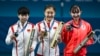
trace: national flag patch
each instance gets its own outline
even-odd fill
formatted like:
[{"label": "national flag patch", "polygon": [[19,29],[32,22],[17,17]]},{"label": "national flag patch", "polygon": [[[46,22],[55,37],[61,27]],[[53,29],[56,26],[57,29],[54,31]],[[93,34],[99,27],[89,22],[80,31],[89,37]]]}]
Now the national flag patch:
[{"label": "national flag patch", "polygon": [[53,27],[53,29],[56,29],[58,27]]},{"label": "national flag patch", "polygon": [[27,32],[30,32],[30,29],[27,29]]}]

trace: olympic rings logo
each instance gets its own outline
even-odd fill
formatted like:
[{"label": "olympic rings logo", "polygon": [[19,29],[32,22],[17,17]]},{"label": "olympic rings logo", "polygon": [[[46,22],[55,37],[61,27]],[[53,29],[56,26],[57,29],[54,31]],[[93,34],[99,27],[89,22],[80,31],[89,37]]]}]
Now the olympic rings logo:
[{"label": "olympic rings logo", "polygon": [[95,29],[94,32],[95,30],[95,34],[93,36],[94,40],[94,44],[97,43],[99,43],[100,45],[100,29]]}]

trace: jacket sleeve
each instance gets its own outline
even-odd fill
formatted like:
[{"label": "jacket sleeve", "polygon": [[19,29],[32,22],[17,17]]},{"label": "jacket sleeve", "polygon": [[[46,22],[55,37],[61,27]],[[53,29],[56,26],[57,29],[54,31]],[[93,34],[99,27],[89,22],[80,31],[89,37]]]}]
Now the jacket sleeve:
[{"label": "jacket sleeve", "polygon": [[[86,46],[90,45],[94,43],[93,37],[91,37],[86,44]],[[92,30],[92,28],[90,24],[88,26],[88,30],[87,34],[89,34]]]},{"label": "jacket sleeve", "polygon": [[65,24],[62,29],[61,35],[62,43],[63,41],[66,45],[69,39],[69,31],[66,30],[66,26],[68,25]]},{"label": "jacket sleeve", "polygon": [[71,24],[64,24],[63,28],[62,29],[61,35],[62,43],[63,41],[66,45],[68,43],[72,35],[73,30],[72,32],[72,30],[68,30],[67,27],[68,26]]},{"label": "jacket sleeve", "polygon": [[10,44],[14,41],[11,40],[11,36],[13,33],[11,29],[11,26],[8,31],[8,33],[6,37],[5,41],[8,46]]},{"label": "jacket sleeve", "polygon": [[62,42],[66,43],[65,42],[65,25],[64,25],[61,32],[61,36]]}]

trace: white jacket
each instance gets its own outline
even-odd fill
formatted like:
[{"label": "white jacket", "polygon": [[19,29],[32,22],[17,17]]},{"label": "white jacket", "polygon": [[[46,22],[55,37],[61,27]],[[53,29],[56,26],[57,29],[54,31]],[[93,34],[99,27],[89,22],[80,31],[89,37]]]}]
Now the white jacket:
[{"label": "white jacket", "polygon": [[[18,35],[18,37],[16,37],[17,42],[18,40],[17,47],[18,56],[24,56],[25,52],[25,49],[27,49],[28,41],[31,34],[32,29],[35,28],[33,24],[28,22],[25,22],[24,26],[23,28],[21,22],[19,20],[18,22],[10,27],[5,41],[7,45],[8,44],[9,44],[13,43],[12,56],[17,56],[16,53],[16,42],[15,41],[11,39],[11,35],[15,33],[13,32],[17,32],[15,31],[19,32]],[[35,49],[37,43],[34,38],[33,42],[34,44],[32,46],[33,49]],[[34,51],[33,51],[31,56],[34,56]],[[22,32],[21,30],[24,28],[25,28]],[[13,26],[13,31],[12,29]],[[19,27],[18,25],[19,23]],[[27,27],[25,27],[25,26],[26,26]]]},{"label": "white jacket", "polygon": [[[38,49],[37,54],[45,56],[59,56],[59,50],[58,46],[53,49],[54,48],[50,48],[50,44],[52,40],[56,30],[58,26],[59,22],[53,19],[52,21],[51,19],[50,26],[51,29],[49,29],[47,24],[45,20],[42,21],[36,24],[36,28],[38,36],[39,42],[40,40],[40,36],[39,35],[40,31],[45,31],[46,28],[47,32],[47,36],[45,37],[44,37],[43,41],[44,39],[44,44],[40,42],[39,48]],[[45,25],[44,26],[44,24],[45,24]],[[50,31],[49,32],[49,30],[50,30]]]}]

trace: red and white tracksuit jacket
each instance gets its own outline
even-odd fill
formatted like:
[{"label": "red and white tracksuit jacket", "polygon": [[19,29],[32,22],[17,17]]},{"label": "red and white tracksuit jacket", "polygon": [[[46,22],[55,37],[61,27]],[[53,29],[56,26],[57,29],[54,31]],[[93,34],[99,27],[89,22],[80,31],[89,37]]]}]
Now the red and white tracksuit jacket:
[{"label": "red and white tracksuit jacket", "polygon": [[[24,26],[26,26],[25,29],[22,32],[20,32],[23,28],[21,22],[19,21],[16,24],[13,25],[9,28],[8,33],[5,42],[6,42],[6,44],[10,44],[13,43],[12,56],[24,56],[25,53],[25,49],[28,49],[26,47],[28,43],[29,37],[29,39],[32,29],[36,28],[34,27],[34,24],[28,22],[25,22]],[[17,31],[19,32],[18,37],[16,37],[16,41],[11,39],[11,35],[13,35]],[[35,48],[36,45],[36,41],[33,40],[34,45],[32,45],[33,49]],[[34,51],[32,51],[32,55],[31,56],[34,56]],[[18,26],[19,23],[19,26]],[[26,24],[28,24],[26,25]],[[17,42],[16,42],[17,41]]]},{"label": "red and white tracksuit jacket", "polygon": [[[39,48],[38,49],[37,54],[45,56],[59,56],[59,49],[58,44],[55,48],[51,48],[50,45],[51,42],[55,33],[58,26],[59,22],[53,19],[52,21],[51,19],[51,21],[48,25],[47,22],[44,20],[36,24],[37,33],[38,35],[37,34],[39,40],[40,38],[39,33],[40,31],[44,31],[47,30],[47,36],[44,37],[43,42],[40,42]],[[52,29],[49,29],[50,28]]]},{"label": "red and white tracksuit jacket", "polygon": [[[76,45],[79,45],[84,38],[86,38],[86,37],[92,30],[92,28],[89,23],[81,19],[80,18],[78,26],[77,24],[74,24],[76,23],[72,20],[71,20],[64,24],[63,28],[62,29],[62,34],[61,32],[62,36],[62,40],[65,44],[64,52],[64,56],[85,56],[87,52],[86,50],[86,46],[93,44],[93,39],[92,38],[88,40],[88,41],[85,46],[82,47],[77,54],[73,54],[74,49],[78,46]],[[66,27],[68,26],[66,25],[73,25],[72,30],[70,31],[68,31]]]}]

